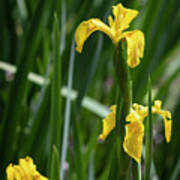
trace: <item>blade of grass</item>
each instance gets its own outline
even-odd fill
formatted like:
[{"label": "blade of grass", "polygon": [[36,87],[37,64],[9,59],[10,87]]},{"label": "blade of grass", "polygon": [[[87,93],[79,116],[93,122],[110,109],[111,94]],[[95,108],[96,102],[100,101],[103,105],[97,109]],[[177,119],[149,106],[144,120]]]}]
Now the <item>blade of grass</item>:
[{"label": "blade of grass", "polygon": [[66,104],[65,111],[65,116],[63,132],[62,150],[61,153],[61,162],[60,179],[63,180],[64,180],[64,171],[65,171],[64,167],[66,159],[67,153],[68,142],[69,132],[70,121],[71,109],[71,99],[70,94],[71,94],[73,79],[74,65],[75,53],[74,55],[75,48],[75,44],[74,39],[73,37],[72,43],[70,57],[70,62],[68,76],[68,88]]},{"label": "blade of grass", "polygon": [[141,176],[141,163],[142,162],[138,163],[133,160],[132,161],[132,166],[133,180],[141,180],[142,179]]},{"label": "blade of grass", "polygon": [[[58,152],[60,152],[61,127],[62,123],[62,104],[61,106],[62,99],[60,93],[59,94],[61,87],[61,66],[60,47],[60,36],[59,25],[58,21],[57,14],[54,14],[53,33],[53,67],[51,93],[51,100],[50,119],[49,130],[50,134],[49,151],[48,155],[49,154],[52,154],[52,149],[54,144],[56,147]],[[50,156],[49,161],[49,166],[52,162],[51,161],[52,156]],[[49,175],[50,173],[50,166],[49,168]]]},{"label": "blade of grass", "polygon": [[80,180],[88,179],[87,178],[87,174],[85,174],[84,167],[84,157],[82,155],[82,148],[81,150],[82,144],[80,140],[80,137],[81,133],[80,124],[78,120],[77,111],[75,104],[73,107],[73,116],[74,118],[72,120],[72,134],[74,150],[74,155],[75,169],[77,174],[77,178]]},{"label": "blade of grass", "polygon": [[155,97],[155,99],[160,99],[164,98],[164,101],[167,97],[166,94],[167,94],[169,89],[170,89],[171,86],[170,86],[174,80],[178,77],[179,77],[180,73],[180,68],[178,68],[172,75],[167,78],[167,79],[158,91]]},{"label": "blade of grass", "polygon": [[38,100],[38,104],[36,106],[37,112],[36,110],[32,116],[31,123],[28,128],[28,133],[25,138],[26,140],[22,142],[21,149],[19,150],[18,157],[23,157],[31,152],[34,146],[34,144],[36,140],[37,135],[39,135],[40,129],[42,129],[43,126],[42,125],[44,120],[43,118],[44,114],[46,111],[48,107],[50,92],[50,86],[48,85],[44,85],[41,90]]},{"label": "blade of grass", "polygon": [[94,152],[92,151],[90,155],[89,165],[88,174],[88,180],[94,180]]},{"label": "blade of grass", "polygon": [[9,161],[9,160],[13,159],[17,148],[17,145],[19,133],[20,132],[16,129],[20,127],[20,118],[22,110],[26,95],[26,90],[28,82],[27,78],[28,74],[30,71],[32,66],[35,59],[35,55],[41,39],[41,35],[46,26],[48,22],[48,18],[47,18],[51,9],[51,5],[52,5],[54,1],[53,2],[52,0],[50,4],[48,0],[44,1],[39,1],[36,11],[34,15],[30,26],[26,35],[26,37],[24,43],[24,48],[22,48],[21,55],[19,61],[16,75],[12,85],[5,116],[4,117],[2,126],[3,126],[2,130],[4,130],[0,132],[0,139],[2,150],[1,148],[2,154],[2,167],[6,166]]},{"label": "blade of grass", "polygon": [[146,139],[145,143],[146,141],[145,148],[145,173],[144,177],[146,177],[143,179],[147,180],[150,180],[151,178],[151,172],[152,156],[152,110],[151,93],[151,80],[149,75],[148,84],[148,119],[146,121]]},{"label": "blade of grass", "polygon": [[[90,111],[95,114],[101,117],[102,118],[106,117],[109,113],[110,112],[108,108],[104,105],[93,99],[87,96],[83,97],[82,106]],[[44,79],[43,77],[34,73],[30,72],[28,75],[28,80],[31,82],[41,86],[44,84],[49,84],[49,79],[47,78]],[[66,86],[62,86],[62,88],[60,92],[62,96],[67,97],[69,94],[71,101],[75,100],[77,97],[78,92],[72,89],[71,88],[70,94],[67,93],[69,93],[67,88]],[[8,72],[13,73],[13,74],[16,73],[16,67],[7,63],[0,61],[0,69],[1,69]]]},{"label": "blade of grass", "polygon": [[51,168],[50,179],[55,180],[60,180],[60,166],[59,161],[60,163],[59,158],[59,153],[55,145],[53,145],[52,158],[51,164]]},{"label": "blade of grass", "polygon": [[61,68],[60,49],[60,36],[58,19],[56,14],[54,14],[53,41],[53,67],[52,80],[51,97],[51,101],[50,120],[50,127],[49,131],[51,132],[50,139],[50,149],[52,149],[53,145],[55,145],[59,153],[60,148],[60,144],[61,126],[61,119],[62,121],[61,114],[62,114],[61,109],[62,105],[61,104],[61,97],[59,92],[61,88]]},{"label": "blade of grass", "polygon": [[62,2],[61,7],[61,28],[60,43],[60,53],[62,54],[66,45],[66,2],[65,0],[61,0],[61,4]]},{"label": "blade of grass", "polygon": [[180,172],[180,159],[178,159],[178,161],[175,167],[172,175],[170,179],[171,180],[177,180],[179,176]]},{"label": "blade of grass", "polygon": [[117,135],[117,137],[121,138],[119,140],[119,144],[120,150],[119,155],[120,153],[120,162],[124,162],[122,163],[124,164],[120,163],[119,169],[120,179],[125,179],[126,176],[129,168],[130,157],[125,153],[123,147],[123,143],[125,135],[125,132],[126,116],[129,114],[132,102],[132,99],[131,94],[132,96],[131,87],[131,83],[128,65],[127,64],[127,45],[125,42],[121,41],[120,41],[118,45],[117,47],[116,45],[114,56],[114,66],[116,74],[116,78],[119,86],[122,99],[123,102],[122,107],[123,107],[119,123],[118,122],[117,127],[119,127],[119,132]]},{"label": "blade of grass", "polygon": [[85,95],[88,89],[88,87],[89,87],[94,74],[97,67],[98,61],[99,63],[99,58],[102,50],[103,42],[103,37],[101,33],[98,38],[98,41],[95,53],[94,54],[93,60],[91,66],[90,71],[89,69],[89,74],[86,76],[89,76],[85,79],[87,79],[85,84],[82,86],[81,87],[77,100],[77,104],[79,107],[81,103],[83,98]]},{"label": "blade of grass", "polygon": [[122,101],[120,95],[120,91],[118,86],[116,86],[117,91],[116,94],[116,106],[117,104],[116,113],[116,122],[115,131],[113,135],[115,140],[114,147],[115,145],[114,151],[112,151],[113,155],[113,158],[111,163],[111,167],[109,175],[109,179],[120,179],[119,174],[116,173],[116,168],[120,169],[122,167],[121,164],[122,161],[124,157],[123,156],[122,147],[121,149],[122,143],[122,138],[119,138],[121,129],[120,125],[122,109]]}]

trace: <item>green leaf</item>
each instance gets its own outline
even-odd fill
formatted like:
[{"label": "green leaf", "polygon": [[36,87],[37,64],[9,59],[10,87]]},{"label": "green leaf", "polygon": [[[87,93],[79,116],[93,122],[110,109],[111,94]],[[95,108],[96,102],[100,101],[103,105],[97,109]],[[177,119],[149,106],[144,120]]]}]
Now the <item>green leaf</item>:
[{"label": "green leaf", "polygon": [[59,161],[60,163],[59,154],[59,153],[55,145],[53,145],[52,158],[51,164],[51,168],[50,179],[55,180],[60,180],[60,166]]},{"label": "green leaf", "polygon": [[152,100],[151,95],[151,80],[149,75],[148,84],[148,119],[146,121],[146,133],[145,150],[145,172],[144,179],[147,180],[151,180],[151,172],[152,156],[152,132],[153,128],[152,121],[152,103],[151,98]]},{"label": "green leaf", "polygon": [[132,167],[133,179],[136,180],[141,180],[142,179],[141,176],[141,162],[139,163],[137,163],[133,158],[132,163]]},{"label": "green leaf", "polygon": [[60,49],[60,35],[58,19],[56,14],[54,14],[53,36],[53,63],[52,67],[53,67],[52,75],[52,79],[51,84],[52,82],[51,91],[51,100],[50,119],[50,129],[49,127],[50,135],[50,148],[51,150],[54,144],[59,152],[60,149],[60,139],[61,131],[62,117],[62,113],[61,106],[62,108],[61,102],[62,102],[60,93],[61,87],[61,68]]},{"label": "green leaf", "polygon": [[119,169],[120,179],[125,179],[126,176],[129,168],[130,157],[125,153],[123,147],[123,143],[125,135],[125,131],[126,117],[129,114],[132,102],[132,96],[131,98],[132,92],[131,83],[128,65],[127,64],[127,52],[126,45],[124,42],[120,41],[118,45],[118,46],[115,47],[114,59],[114,63],[115,73],[116,71],[115,77],[117,80],[119,87],[119,94],[117,99],[115,100],[120,101],[120,96],[122,100],[122,108],[121,113],[120,115],[120,110],[117,108],[121,106],[117,106],[116,117],[116,131],[117,131],[116,135],[117,141],[118,141],[117,146],[119,149]]},{"label": "green leaf", "polygon": [[[49,150],[47,153],[51,155],[53,146],[55,145],[59,153],[61,149],[60,145],[61,143],[61,136],[62,116],[62,99],[60,94],[61,86],[61,65],[60,46],[60,37],[59,24],[58,19],[56,14],[54,14],[53,33],[53,55],[52,72],[51,91],[51,105],[50,114],[49,133],[49,139],[50,137],[49,146]],[[49,165],[52,164],[52,156],[50,156],[49,159]],[[49,174],[51,168],[49,166]]]},{"label": "green leaf", "polygon": [[[68,88],[66,104],[65,111],[65,118],[63,132],[62,148],[61,153],[61,167],[60,176],[61,180],[64,180],[64,167],[63,169],[66,160],[68,144],[69,140],[69,131],[70,125],[71,107],[71,93],[70,93],[72,89],[73,77],[74,68],[75,50],[75,42],[73,37],[73,39],[71,48],[70,61],[69,67],[68,80]],[[79,178],[81,179],[81,173]],[[77,172],[78,174],[78,169]],[[80,167],[79,169],[81,169]]]},{"label": "green leaf", "polygon": [[46,0],[47,1],[40,0],[37,7],[29,26],[25,36],[23,46],[21,49],[20,57],[18,63],[17,72],[14,79],[9,97],[7,106],[5,111],[5,115],[2,124],[2,128],[0,132],[0,137],[1,149],[1,153],[3,158],[1,160],[2,164],[1,167],[6,166],[8,162],[14,158],[16,152],[18,147],[17,147],[19,135],[19,129],[21,129],[21,114],[23,107],[23,105],[26,100],[28,82],[27,78],[28,74],[31,70],[35,60],[35,56],[41,40],[43,32],[45,28],[48,23],[48,18],[50,13],[52,9],[52,6],[55,0],[50,2]]}]

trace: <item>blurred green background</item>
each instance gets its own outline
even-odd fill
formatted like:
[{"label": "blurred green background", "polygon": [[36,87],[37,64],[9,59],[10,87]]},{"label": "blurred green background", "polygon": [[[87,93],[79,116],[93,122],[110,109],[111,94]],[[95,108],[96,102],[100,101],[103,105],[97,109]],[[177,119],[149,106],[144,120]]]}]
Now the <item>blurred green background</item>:
[{"label": "blurred green background", "polygon": [[[66,179],[87,179],[91,180],[95,179],[102,180],[109,179],[111,157],[111,151],[113,140],[110,135],[104,143],[98,143],[97,138],[101,131],[101,122],[108,112],[108,107],[116,102],[116,92],[114,80],[113,57],[114,50],[111,41],[104,34],[97,32],[90,37],[85,44],[82,54],[75,53],[74,33],[77,26],[81,21],[94,17],[98,17],[107,23],[107,17],[111,14],[112,6],[120,2],[126,7],[139,10],[139,16],[132,22],[131,29],[140,29],[144,32],[146,41],[144,57],[138,67],[130,70],[133,86],[133,102],[147,105],[147,84],[148,74],[151,74],[153,99],[159,99],[163,101],[164,108],[172,112],[173,125],[171,142],[167,145],[164,139],[162,121],[154,115],[153,120],[153,161],[152,178],[172,180],[180,179],[180,109],[180,35],[180,0],[124,0],[120,1],[104,0],[31,0],[1,0],[0,5],[0,155],[1,179],[4,179],[5,169],[10,162],[17,163],[18,159],[28,155],[33,158],[38,169],[44,175],[53,179],[52,166],[64,173]],[[59,164],[65,158],[64,168],[59,168]],[[143,174],[144,162],[144,157],[141,165]],[[51,148],[56,145],[57,153]],[[59,161],[54,163],[53,158]],[[63,140],[64,134],[68,135]],[[64,157],[67,151],[67,158]],[[118,173],[118,169],[114,172]]]}]

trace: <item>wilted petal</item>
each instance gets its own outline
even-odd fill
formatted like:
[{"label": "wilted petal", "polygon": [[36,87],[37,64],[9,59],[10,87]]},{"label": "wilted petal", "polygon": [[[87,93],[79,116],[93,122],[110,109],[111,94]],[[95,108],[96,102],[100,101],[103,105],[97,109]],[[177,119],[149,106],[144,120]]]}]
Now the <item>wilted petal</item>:
[{"label": "wilted petal", "polygon": [[113,111],[104,119],[103,120],[103,125],[102,132],[99,136],[99,140],[103,140],[104,141],[111,131],[115,128],[116,114],[116,106],[112,106],[109,108]]},{"label": "wilted petal", "polygon": [[123,38],[124,36],[127,42],[127,57],[128,55],[127,61],[128,65],[132,68],[136,67],[140,63],[140,59],[138,59],[143,57],[144,49],[144,35],[141,31],[137,30],[133,30],[135,31],[131,31],[123,33]]},{"label": "wilted petal", "polygon": [[123,147],[126,153],[133,158],[139,163],[141,159],[142,147],[143,140],[144,134],[144,127],[142,123],[138,121],[134,121],[129,124],[126,125],[126,133],[125,138],[123,143]]},{"label": "wilted petal", "polygon": [[76,49],[79,53],[81,53],[83,48],[84,43],[90,35],[94,32],[98,30],[99,31],[101,31],[108,35],[112,40],[110,28],[99,19],[97,18],[93,18],[95,19],[86,20],[88,21],[83,21],[77,28],[75,34],[75,41],[77,46]]}]

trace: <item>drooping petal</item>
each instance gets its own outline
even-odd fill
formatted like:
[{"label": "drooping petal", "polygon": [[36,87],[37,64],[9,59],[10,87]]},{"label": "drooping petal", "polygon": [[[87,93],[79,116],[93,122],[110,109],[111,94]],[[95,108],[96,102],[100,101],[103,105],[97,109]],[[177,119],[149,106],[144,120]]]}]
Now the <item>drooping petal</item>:
[{"label": "drooping petal", "polygon": [[116,106],[112,106],[109,108],[113,111],[112,112],[108,114],[108,116],[104,119],[103,120],[103,125],[102,132],[99,136],[98,139],[104,141],[111,131],[115,128],[116,114]]},{"label": "drooping petal", "polygon": [[126,133],[123,144],[123,147],[126,153],[133,158],[139,163],[141,159],[142,147],[143,140],[144,134],[144,127],[142,123],[138,121],[134,121],[129,124],[126,125]]},{"label": "drooping petal", "polygon": [[169,143],[171,139],[171,134],[172,124],[172,120],[170,120],[164,119],[165,133],[166,142]]},{"label": "drooping petal", "polygon": [[125,30],[126,29],[130,26],[129,25],[134,18],[138,15],[138,12],[139,11],[130,9],[123,7],[124,6],[120,3],[115,6],[113,6],[114,23],[113,24],[111,27],[113,30],[114,28],[116,32]]},{"label": "drooping petal", "polygon": [[123,38],[124,36],[127,42],[127,53],[128,59],[127,57],[127,62],[129,66],[129,67],[134,68],[138,65],[139,65],[140,61],[139,57],[140,58],[142,58],[144,53],[144,36],[143,32],[142,32],[138,30],[133,30],[135,31],[131,31],[123,33]]},{"label": "drooping petal", "polygon": [[160,114],[158,115],[162,116],[164,123],[165,130],[165,134],[166,142],[169,143],[171,139],[171,133],[172,125],[172,121],[171,112],[161,109],[162,103],[160,100],[156,100],[154,103],[153,107],[152,105],[152,110],[153,114]]},{"label": "drooping petal", "polygon": [[83,46],[88,37],[94,32],[98,30],[99,31],[101,31],[108,35],[112,40],[112,36],[110,28],[99,19],[98,18],[94,18],[86,21],[83,21],[77,28],[75,34],[75,41],[77,46],[76,49],[80,54],[82,52]]}]

